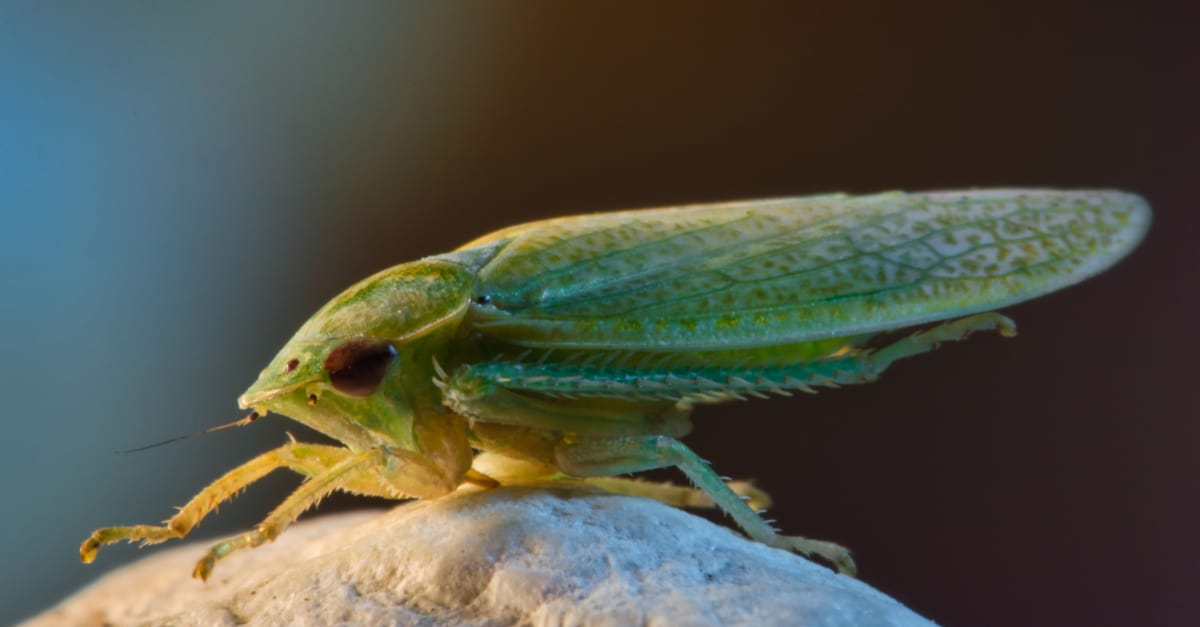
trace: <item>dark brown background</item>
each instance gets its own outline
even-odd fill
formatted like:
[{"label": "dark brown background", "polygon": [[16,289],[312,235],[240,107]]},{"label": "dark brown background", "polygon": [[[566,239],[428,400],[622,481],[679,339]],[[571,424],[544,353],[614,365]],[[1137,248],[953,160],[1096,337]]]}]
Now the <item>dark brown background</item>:
[{"label": "dark brown background", "polygon": [[[3,374],[10,406],[0,478],[11,510],[0,522],[6,547],[0,622],[28,614],[138,553],[121,546],[86,568],[73,561],[76,544],[95,526],[160,520],[215,475],[300,429],[282,419],[134,455],[110,453],[235,418],[232,401],[306,316],[345,285],[382,267],[445,250],[492,229],[527,219],[606,209],[814,193],[997,186],[1112,187],[1142,192],[1156,209],[1154,227],[1141,249],[1112,271],[1079,287],[1008,310],[1022,330],[1014,341],[985,336],[897,366],[876,384],[802,398],[702,408],[688,443],[726,475],[757,478],[779,501],[773,512],[786,531],[836,540],[855,549],[863,580],[947,625],[1180,625],[1198,622],[1200,429],[1191,391],[1197,342],[1197,17],[1184,2],[1080,2],[799,3],[702,10],[686,2],[638,9],[555,3],[256,8],[5,10],[0,25],[4,144],[6,281],[13,306],[3,317],[11,352]],[[296,482],[274,477],[203,526],[205,537],[251,525]]]}]

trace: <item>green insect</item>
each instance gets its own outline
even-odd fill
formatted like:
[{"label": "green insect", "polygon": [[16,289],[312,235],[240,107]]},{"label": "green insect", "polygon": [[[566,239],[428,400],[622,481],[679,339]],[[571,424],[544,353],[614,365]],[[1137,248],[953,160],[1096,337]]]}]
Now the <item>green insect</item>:
[{"label": "green insect", "polygon": [[[690,430],[689,414],[695,405],[871,381],[896,361],[985,329],[1013,336],[1014,322],[991,310],[1051,292],[1101,272],[1137,246],[1150,222],[1150,209],[1140,197],[1117,191],[998,190],[914,194],[834,195],[688,206],[559,218],[511,227],[473,241],[453,252],[389,268],[354,285],[325,305],[302,326],[238,401],[252,420],[274,410],[344,443],[341,447],[291,441],[230,471],[203,490],[163,525],[100,528],[81,545],[81,560],[91,562],[101,546],[122,540],[152,543],[183,537],[214,508],[269,472],[286,466],[307,479],[254,530],[214,546],[195,567],[194,576],[206,580],[218,560],[237,550],[270,542],[305,510],[336,490],[398,499],[439,497],[467,484],[489,487],[507,484],[588,485],[680,505],[719,507],[757,542],[822,558],[848,574],[855,570],[848,551],[833,543],[778,534],[756,509],[767,497],[747,484],[727,481],[679,440]],[[644,482],[616,475],[675,466],[696,488]],[[880,335],[923,324],[905,337]]]}]

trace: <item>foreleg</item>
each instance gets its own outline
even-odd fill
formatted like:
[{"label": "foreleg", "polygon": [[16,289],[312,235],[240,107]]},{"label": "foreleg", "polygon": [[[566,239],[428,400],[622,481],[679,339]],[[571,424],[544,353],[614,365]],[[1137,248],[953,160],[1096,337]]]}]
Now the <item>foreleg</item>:
[{"label": "foreleg", "polygon": [[[347,449],[339,447],[291,442],[255,458],[230,471],[205,488],[195,496],[162,526],[148,525],[103,528],[95,531],[80,547],[81,561],[91,563],[102,546],[120,541],[141,541],[143,545],[159,543],[169,539],[182,538],[206,516],[223,502],[230,499],[251,484],[277,469],[286,467],[306,476],[316,475],[339,462],[352,452]],[[365,483],[354,487],[373,494],[372,486]]]},{"label": "foreleg", "polygon": [[213,546],[207,555],[198,562],[193,572],[194,577],[207,580],[216,562],[236,550],[256,547],[268,541],[272,541],[304,511],[319,502],[323,497],[353,481],[372,466],[378,466],[384,463],[382,450],[369,450],[350,454],[320,474],[307,480],[275,509],[254,530]]}]

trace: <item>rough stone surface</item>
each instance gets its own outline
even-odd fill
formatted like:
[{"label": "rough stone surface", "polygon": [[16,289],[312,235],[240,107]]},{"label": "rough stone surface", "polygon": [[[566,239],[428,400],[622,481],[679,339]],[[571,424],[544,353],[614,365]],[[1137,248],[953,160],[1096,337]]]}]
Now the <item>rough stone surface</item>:
[{"label": "rough stone surface", "polygon": [[109,575],[28,623],[32,625],[170,624],[189,625],[469,624],[474,625],[812,625],[816,626],[927,625],[931,623],[858,580],[839,575],[799,557],[752,542],[707,521],[653,501],[621,496],[511,488],[467,493],[403,505],[390,511],[323,517],[294,526],[271,545],[238,553],[219,563],[208,585],[190,579],[191,568],[207,547],[194,543],[154,554]]}]

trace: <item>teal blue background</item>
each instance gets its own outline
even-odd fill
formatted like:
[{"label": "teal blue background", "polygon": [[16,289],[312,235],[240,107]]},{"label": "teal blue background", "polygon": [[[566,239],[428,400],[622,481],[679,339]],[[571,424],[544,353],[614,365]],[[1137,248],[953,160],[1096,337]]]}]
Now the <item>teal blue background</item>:
[{"label": "teal blue background", "polygon": [[[707,12],[682,3],[626,10],[573,3],[249,4],[56,6],[7,3],[0,8],[0,273],[1,400],[0,624],[30,615],[141,553],[127,546],[106,549],[90,567],[78,564],[76,546],[96,526],[159,521],[220,472],[304,430],[282,418],[134,454],[113,453],[238,418],[234,400],[302,320],[342,287],[384,266],[444,251],[487,231],[526,219],[605,209],[826,192],[1012,185],[1117,187],[1143,192],[1156,208],[1156,223],[1144,247],[1110,273],[1063,293],[1011,309],[1023,332],[1014,342],[986,336],[897,367],[876,384],[803,398],[705,408],[688,443],[726,475],[758,478],[780,501],[771,514],[790,532],[837,540],[855,549],[866,581],[945,624],[1186,624],[1200,621],[1194,590],[1200,554],[1198,427],[1191,383],[1197,342],[1197,69],[1200,65],[1193,8],[1165,1],[1134,3],[808,3],[784,10],[757,5]],[[274,476],[206,522],[196,534],[207,538],[253,525],[296,481]]]}]

